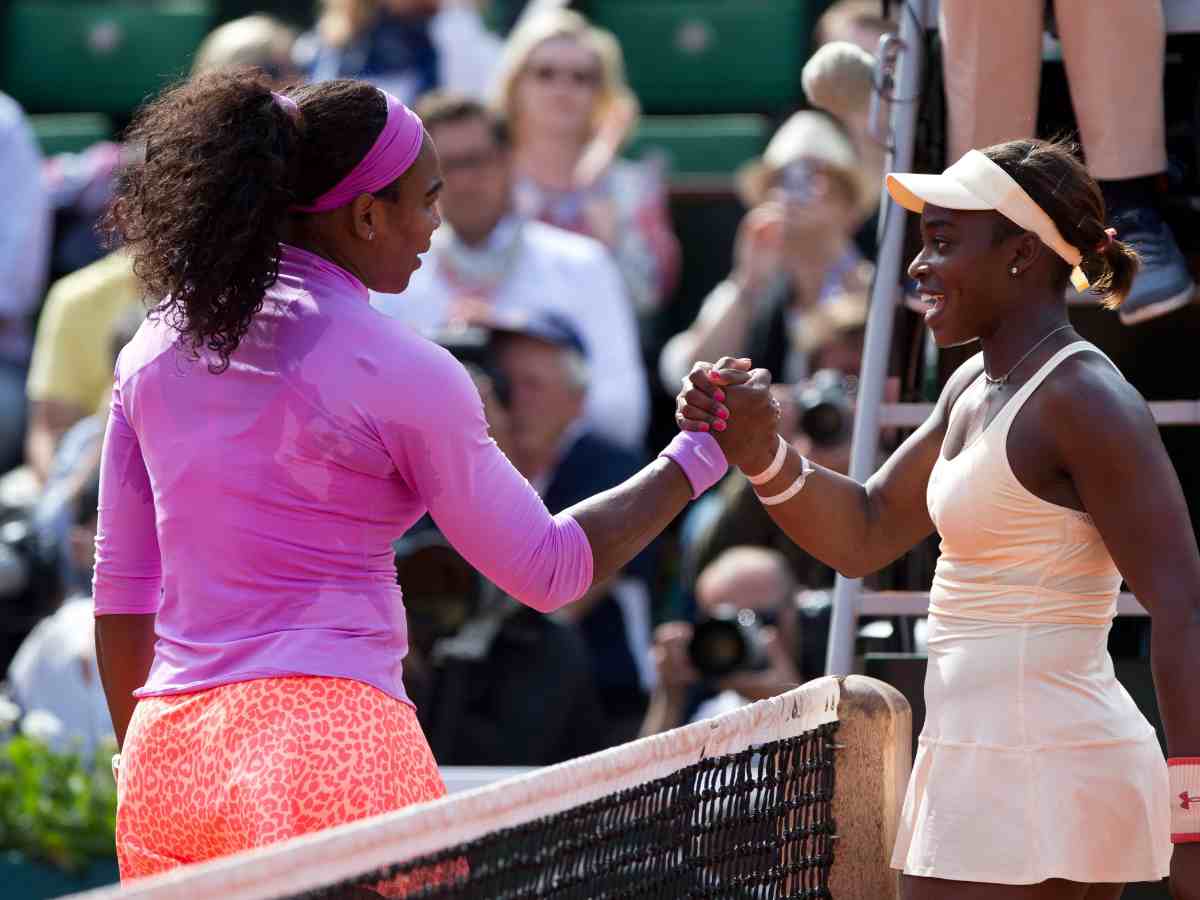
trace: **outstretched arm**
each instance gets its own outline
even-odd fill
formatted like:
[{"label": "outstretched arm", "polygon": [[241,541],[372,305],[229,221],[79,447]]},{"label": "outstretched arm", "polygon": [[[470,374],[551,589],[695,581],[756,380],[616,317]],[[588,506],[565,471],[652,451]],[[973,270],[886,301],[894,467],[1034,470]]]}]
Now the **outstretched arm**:
[{"label": "outstretched arm", "polygon": [[[951,406],[966,385],[977,376],[982,362],[968,361],[950,378],[930,418],[912,434],[865,484],[816,465],[801,491],[785,502],[766,507],[772,518],[795,544],[847,576],[858,577],[876,571],[897,558],[933,531],[924,494],[944,436]],[[767,386],[753,380],[745,386],[729,388],[726,404],[731,412],[728,430],[716,437],[730,456],[729,444],[748,442],[751,448],[735,453],[747,475],[759,475],[771,466],[779,447]],[[711,423],[714,406],[711,380],[706,376],[707,364],[700,363],[689,377],[690,386],[679,395],[677,419],[681,428],[690,429]],[[801,475],[802,457],[789,446],[780,473],[766,484],[754,487],[760,497],[770,497],[786,491]]]}]

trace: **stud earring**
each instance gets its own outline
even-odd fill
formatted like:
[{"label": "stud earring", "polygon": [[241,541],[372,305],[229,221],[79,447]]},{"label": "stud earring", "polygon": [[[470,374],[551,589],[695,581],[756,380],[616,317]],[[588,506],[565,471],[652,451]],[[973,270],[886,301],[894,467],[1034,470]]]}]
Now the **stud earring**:
[{"label": "stud earring", "polygon": [[1010,271],[1011,275],[1016,276],[1018,273],[1018,267],[1014,266],[1010,268]]},{"label": "stud earring", "polygon": [[[374,240],[375,233],[373,228],[368,231],[367,239],[370,241]],[[1014,269],[1014,275],[1016,270]]]}]

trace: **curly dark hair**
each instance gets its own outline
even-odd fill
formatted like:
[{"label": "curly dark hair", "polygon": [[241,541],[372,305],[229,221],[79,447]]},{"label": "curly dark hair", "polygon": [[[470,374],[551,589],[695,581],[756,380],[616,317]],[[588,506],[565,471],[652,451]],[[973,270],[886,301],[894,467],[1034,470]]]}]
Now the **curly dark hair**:
[{"label": "curly dark hair", "polygon": [[[1111,309],[1118,307],[1128,293],[1140,264],[1136,249],[1118,240],[1109,241],[1105,230],[1107,211],[1101,190],[1080,159],[1078,146],[1070,141],[1021,139],[986,148],[983,152],[1010,175],[1051,218],[1065,241],[1080,250],[1082,257],[1080,266],[1091,283],[1090,291],[1104,299],[1104,305]],[[1056,287],[1064,291],[1069,280],[1070,266],[1061,260],[1056,275]],[[997,237],[1002,238],[1023,229],[1004,219]]]},{"label": "curly dark hair", "polygon": [[211,370],[224,371],[278,273],[281,238],[293,204],[308,205],[343,178],[369,150],[386,123],[387,107],[382,93],[364,81],[338,80],[287,91],[301,111],[295,119],[273,100],[269,79],[258,70],[242,69],[209,72],[170,88],[138,112],[126,138],[145,147],[145,161],[124,170],[102,227],[132,254],[134,269],[150,296],[163,298],[150,310],[176,329],[195,353],[205,348],[219,355]]}]

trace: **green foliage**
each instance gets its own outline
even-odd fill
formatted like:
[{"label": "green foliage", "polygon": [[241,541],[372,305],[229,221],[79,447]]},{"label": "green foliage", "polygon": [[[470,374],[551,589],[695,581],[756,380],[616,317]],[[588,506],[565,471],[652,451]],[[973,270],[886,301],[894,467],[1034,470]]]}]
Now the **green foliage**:
[{"label": "green foliage", "polygon": [[45,738],[28,729],[5,736],[0,727],[0,851],[15,851],[27,859],[47,862],[69,872],[79,872],[97,859],[111,859],[115,852],[116,789],[110,762],[116,743],[98,748],[89,759],[77,752],[55,750]]}]

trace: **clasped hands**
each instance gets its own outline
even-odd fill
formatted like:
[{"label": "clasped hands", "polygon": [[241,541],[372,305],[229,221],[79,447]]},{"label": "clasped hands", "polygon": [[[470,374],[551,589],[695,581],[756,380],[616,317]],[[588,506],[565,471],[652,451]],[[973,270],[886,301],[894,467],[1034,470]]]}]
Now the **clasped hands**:
[{"label": "clasped hands", "polygon": [[676,422],[681,430],[711,433],[721,447],[728,462],[750,475],[758,474],[770,466],[778,445],[778,428],[781,412],[780,405],[771,392],[771,375],[766,369],[752,368],[751,359],[723,357],[714,364],[698,361],[684,380],[677,398]]}]

